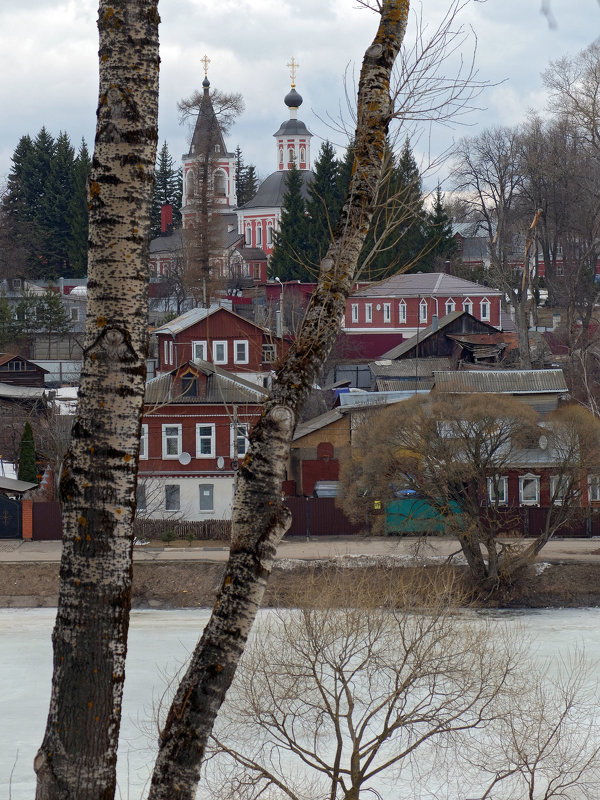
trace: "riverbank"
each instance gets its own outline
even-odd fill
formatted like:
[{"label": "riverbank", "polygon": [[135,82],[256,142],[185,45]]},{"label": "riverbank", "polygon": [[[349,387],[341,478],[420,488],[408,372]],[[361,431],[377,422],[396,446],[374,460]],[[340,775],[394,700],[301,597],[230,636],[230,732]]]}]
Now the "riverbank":
[{"label": "riverbank", "polygon": [[[378,593],[384,581],[401,584],[414,579],[415,573],[427,574],[434,582],[441,567],[436,563],[410,564],[395,563],[388,557],[342,556],[322,560],[280,559],[276,564],[265,597],[264,606],[285,606],[293,604],[299,590],[307,585],[329,587],[334,579],[342,600],[345,592],[350,596],[359,585],[361,592]],[[213,605],[225,566],[224,561],[182,560],[135,561],[134,565],[133,604],[136,608],[176,608],[209,607]],[[485,604],[495,606],[541,608],[577,607],[600,607],[600,562],[562,561],[538,563],[514,589],[511,596]],[[0,608],[53,607],[57,604],[59,562],[0,562]],[[455,568],[459,577],[465,569],[459,566]]]}]

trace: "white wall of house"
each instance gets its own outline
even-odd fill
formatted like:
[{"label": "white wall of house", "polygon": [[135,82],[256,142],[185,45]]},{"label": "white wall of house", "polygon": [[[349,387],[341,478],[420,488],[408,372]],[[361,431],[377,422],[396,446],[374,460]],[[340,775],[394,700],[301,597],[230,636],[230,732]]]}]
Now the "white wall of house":
[{"label": "white wall of house", "polygon": [[138,480],[138,516],[150,519],[167,519],[193,521],[202,521],[210,519],[231,519],[234,482],[233,475],[222,475],[174,477],[169,476],[147,477],[140,473]]}]

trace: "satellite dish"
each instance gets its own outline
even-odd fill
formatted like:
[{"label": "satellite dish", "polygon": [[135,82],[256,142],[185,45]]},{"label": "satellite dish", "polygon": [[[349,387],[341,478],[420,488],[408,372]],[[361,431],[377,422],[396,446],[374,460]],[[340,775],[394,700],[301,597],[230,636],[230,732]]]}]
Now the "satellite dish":
[{"label": "satellite dish", "polygon": [[225,461],[223,456],[219,456],[217,459],[217,468],[219,469],[223,469],[224,467]]},{"label": "satellite dish", "polygon": [[191,461],[191,455],[187,452],[182,452],[179,456],[179,462],[183,465],[188,465]]}]

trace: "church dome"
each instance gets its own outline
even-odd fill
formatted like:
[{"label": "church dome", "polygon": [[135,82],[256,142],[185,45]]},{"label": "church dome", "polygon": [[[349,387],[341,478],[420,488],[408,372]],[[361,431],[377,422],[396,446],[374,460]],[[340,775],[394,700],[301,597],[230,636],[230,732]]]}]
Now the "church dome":
[{"label": "church dome", "polygon": [[291,108],[298,108],[302,104],[303,100],[302,96],[297,92],[295,88],[292,88],[289,93],[285,95],[284,101],[285,105]]}]

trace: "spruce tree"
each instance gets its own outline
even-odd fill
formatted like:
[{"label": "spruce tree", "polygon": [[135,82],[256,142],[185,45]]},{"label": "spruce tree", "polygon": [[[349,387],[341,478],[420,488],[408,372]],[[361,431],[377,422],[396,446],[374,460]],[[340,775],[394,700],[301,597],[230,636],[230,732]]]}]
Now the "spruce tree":
[{"label": "spruce tree", "polygon": [[83,138],[74,164],[73,177],[73,191],[69,205],[70,233],[68,245],[68,253],[71,275],[75,277],[84,277],[87,273],[88,225],[87,181],[91,166],[91,161],[85,140]]},{"label": "spruce tree", "polygon": [[19,447],[18,462],[18,480],[25,481],[31,483],[38,483],[33,432],[29,420],[25,424]]},{"label": "spruce tree", "polygon": [[174,222],[177,216],[180,220],[181,197],[180,180],[180,175],[170,154],[166,139],[157,157],[152,209],[151,233],[154,238],[161,234],[161,209],[163,205],[170,204],[173,209]]},{"label": "spruce tree", "polygon": [[340,166],[335,157],[335,150],[329,141],[325,141],[321,146],[318,158],[315,163],[314,178],[308,189],[309,198],[306,206],[309,233],[305,255],[307,263],[317,268],[326,252],[331,240],[331,234],[339,216],[342,200],[339,177],[340,171]]},{"label": "spruce tree", "polygon": [[438,183],[434,204],[431,211],[426,215],[425,234],[425,247],[426,253],[422,263],[428,267],[430,271],[440,271],[442,263],[451,258],[456,250],[456,242],[453,236],[451,219],[444,205],[440,186]]},{"label": "spruce tree", "polygon": [[302,194],[302,174],[294,164],[287,172],[285,178],[285,191],[282,205],[280,227],[275,238],[275,247],[269,263],[269,274],[273,277],[278,277],[283,281],[295,280],[308,281],[314,280],[315,274],[307,269],[305,257],[309,232],[305,212],[305,203]]},{"label": "spruce tree", "polygon": [[75,187],[75,154],[67,133],[61,132],[56,140],[53,153],[49,163],[49,170],[43,188],[37,213],[37,221],[41,233],[42,255],[40,267],[44,277],[53,279],[62,275],[70,277],[72,273],[69,262],[69,248],[71,236],[71,225],[70,210]]},{"label": "spruce tree", "polygon": [[2,202],[1,248],[4,262],[3,270],[13,275],[26,275],[35,261],[34,222],[33,210],[29,203],[30,198],[27,192],[26,177],[32,170],[31,162],[34,158],[33,142],[29,134],[21,137],[11,157],[12,165],[8,176],[6,190]]},{"label": "spruce tree", "polygon": [[254,165],[245,165],[241,149],[238,145],[235,152],[236,156],[236,169],[235,173],[236,181],[237,206],[241,207],[255,195],[257,188],[257,179]]},{"label": "spruce tree", "polygon": [[16,335],[15,326],[15,322],[12,307],[4,295],[0,295],[0,352],[7,352],[8,347],[14,347]]}]

